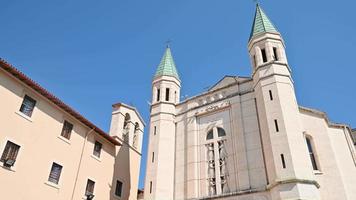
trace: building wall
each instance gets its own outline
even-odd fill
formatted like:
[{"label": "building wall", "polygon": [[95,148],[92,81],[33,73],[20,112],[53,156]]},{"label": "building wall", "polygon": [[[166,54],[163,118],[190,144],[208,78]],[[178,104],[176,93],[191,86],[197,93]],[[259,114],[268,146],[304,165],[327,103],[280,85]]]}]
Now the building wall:
[{"label": "building wall", "polygon": [[[267,174],[275,172],[266,171],[265,162],[273,162],[272,156],[263,151],[263,146],[261,142],[260,119],[257,113],[255,98],[255,94],[251,89],[252,81],[245,81],[239,84],[234,84],[196,96],[181,103],[176,106],[175,150],[174,177],[174,183],[168,181],[164,184],[174,184],[174,199],[178,200],[185,199],[203,199],[209,195],[208,186],[206,139],[207,132],[213,127],[223,127],[228,135],[225,137],[228,156],[227,165],[229,175],[228,184],[230,189],[229,193],[219,195],[211,199],[247,199],[251,198],[264,200],[275,199],[284,199],[288,197],[276,198],[285,192],[291,193],[301,193],[305,196],[314,195],[315,185],[308,183],[283,183],[267,181]],[[356,185],[355,161],[352,155],[353,149],[350,133],[341,126],[337,127],[330,126],[324,116],[301,110],[297,114],[300,121],[301,134],[308,135],[313,138],[317,160],[320,166],[320,171],[313,171],[311,162],[306,151],[307,143],[303,140],[299,147],[304,150],[297,153],[306,158],[303,162],[308,167],[302,170],[309,170],[307,174],[310,180],[316,180],[320,186],[317,190],[323,200],[341,199],[355,199],[355,191],[350,189]],[[151,127],[149,146],[157,149],[160,140],[152,140],[153,135],[153,127]],[[151,118],[151,124],[160,123],[163,118]],[[288,167],[294,167],[294,162],[300,162],[297,160],[287,163]],[[148,167],[150,164],[151,152],[148,152]],[[151,178],[156,176],[149,171],[148,173]],[[274,165],[280,165],[279,159]],[[161,199],[153,196],[149,199]],[[159,165],[160,159],[154,164]],[[275,102],[279,98],[275,96]],[[147,191],[147,182],[145,192]]]},{"label": "building wall", "polygon": [[[175,112],[176,114],[175,106],[178,100],[179,102],[180,86],[180,81],[174,77],[170,76],[162,76],[154,79],[152,85],[152,100],[150,124],[149,143],[148,142],[146,173],[144,199],[174,199],[174,184],[173,186],[175,169],[174,163],[175,157],[175,137],[177,126],[175,122]],[[169,95],[166,94],[166,89],[169,89]],[[160,88],[160,92],[156,91]],[[157,97],[159,93],[159,98]]]},{"label": "building wall", "polygon": [[[177,108],[176,127],[175,168],[175,199],[181,199],[200,198],[209,196],[208,186],[207,149],[205,144],[207,143],[206,137],[209,130],[214,127],[220,127],[224,129],[227,135],[223,139],[225,140],[227,155],[228,186],[230,192],[236,192],[246,190],[263,188],[266,184],[266,175],[260,137],[259,126],[254,96],[250,89],[251,81],[244,84],[223,88],[182,103]],[[245,95],[237,95],[243,93]]]},{"label": "building wall", "polygon": [[355,161],[352,156],[355,149],[351,142],[350,144],[351,139],[349,131],[345,128],[339,127],[330,127],[324,117],[311,113],[301,112],[301,116],[306,135],[311,136],[314,149],[319,170],[314,172],[315,176],[321,187],[320,186],[321,199],[333,200],[342,199],[356,199],[356,191],[354,190],[356,183],[356,169]]},{"label": "building wall", "polygon": [[[118,199],[114,196],[117,178],[123,182],[123,195],[121,199],[136,199],[137,192],[138,172],[140,164],[140,154],[125,145],[121,147],[117,146],[69,115],[65,112],[4,71],[0,69],[0,93],[1,101],[0,108],[1,112],[0,117],[1,124],[0,129],[0,153],[2,153],[7,141],[15,142],[20,148],[15,164],[11,169],[0,167],[1,198],[14,200],[31,199],[75,199],[75,200],[84,198],[87,179],[95,180],[95,187],[94,191],[95,199]],[[25,94],[33,98],[37,101],[35,108],[31,117],[24,116],[19,110]],[[47,182],[53,161],[63,166],[62,171],[58,185]],[[66,120],[74,125],[70,141],[60,136],[64,120]],[[99,141],[103,145],[100,158],[93,157],[94,141]]]}]

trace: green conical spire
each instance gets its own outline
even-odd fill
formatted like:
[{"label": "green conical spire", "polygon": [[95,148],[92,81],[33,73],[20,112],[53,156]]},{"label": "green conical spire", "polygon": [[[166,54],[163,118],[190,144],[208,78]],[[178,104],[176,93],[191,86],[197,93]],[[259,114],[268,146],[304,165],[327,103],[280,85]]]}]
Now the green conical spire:
[{"label": "green conical spire", "polygon": [[167,46],[164,54],[159,65],[155,74],[154,78],[161,76],[172,76],[180,80],[172,55],[171,51],[169,46]]},{"label": "green conical spire", "polygon": [[268,17],[259,5],[258,3],[256,6],[256,11],[254,20],[250,36],[249,40],[251,40],[251,38],[255,36],[263,33],[272,32],[276,33],[278,32],[276,28]]}]

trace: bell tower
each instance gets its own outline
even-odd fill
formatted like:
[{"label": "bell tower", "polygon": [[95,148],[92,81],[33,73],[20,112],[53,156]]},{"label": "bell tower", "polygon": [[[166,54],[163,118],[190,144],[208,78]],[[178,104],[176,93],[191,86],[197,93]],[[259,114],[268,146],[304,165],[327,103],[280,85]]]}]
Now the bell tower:
[{"label": "bell tower", "polygon": [[266,167],[268,179],[268,187],[271,191],[272,199],[320,199],[320,195],[318,189],[319,186],[315,179],[308,154],[307,147],[303,133],[303,127],[301,121],[292,78],[285,51],[285,45],[282,36],[259,5],[257,3],[255,16],[249,41],[248,48],[252,63],[252,74],[254,85],[254,89],[260,124],[264,154],[267,159],[266,163]]},{"label": "bell tower", "polygon": [[150,117],[150,126],[148,150],[146,173],[144,198],[148,200],[159,199],[174,199],[174,173],[175,151],[175,140],[176,126],[175,122],[176,106],[180,100],[180,94],[181,82],[172,56],[170,47],[168,45],[163,56],[152,81],[152,101]]}]

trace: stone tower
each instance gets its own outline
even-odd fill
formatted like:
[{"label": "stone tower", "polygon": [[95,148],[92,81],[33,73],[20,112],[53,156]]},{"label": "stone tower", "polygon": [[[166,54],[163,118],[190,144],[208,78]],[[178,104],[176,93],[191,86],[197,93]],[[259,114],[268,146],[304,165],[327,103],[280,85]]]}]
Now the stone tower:
[{"label": "stone tower", "polygon": [[268,187],[271,191],[271,195],[272,199],[320,199],[318,188],[319,186],[314,179],[312,166],[308,157],[308,152],[303,133],[303,126],[301,121],[292,78],[285,51],[285,45],[281,35],[259,5],[256,6],[256,12],[248,45],[249,53],[252,61],[253,71],[252,75],[259,119],[261,128],[263,149],[265,157],[269,158],[266,162],[266,167],[268,179]]},{"label": "stone tower", "polygon": [[173,199],[174,191],[174,178],[175,144],[175,138],[176,126],[175,121],[176,105],[179,101],[181,84],[171,52],[170,48],[168,45],[166,49],[152,82],[152,100],[150,120],[150,126],[148,150],[145,186],[145,199]]}]

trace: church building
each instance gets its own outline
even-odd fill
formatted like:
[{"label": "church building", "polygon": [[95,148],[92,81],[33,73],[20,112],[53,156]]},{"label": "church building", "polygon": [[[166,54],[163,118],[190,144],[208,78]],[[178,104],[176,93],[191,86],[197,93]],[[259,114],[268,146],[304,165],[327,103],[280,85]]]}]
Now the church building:
[{"label": "church building", "polygon": [[352,130],[348,125],[330,122],[325,113],[317,110],[300,106],[297,101],[291,71],[286,54],[285,44],[281,34],[259,5],[257,5],[251,33],[247,44],[251,62],[252,73],[250,77],[226,76],[205,92],[181,101],[180,94],[182,83],[172,56],[170,47],[167,47],[152,82],[152,99],[149,128],[149,138],[147,155],[147,165],[145,181],[144,199],[149,200],[223,199],[244,200],[356,200],[356,153]]}]

